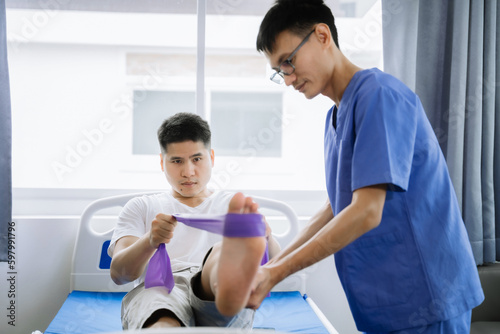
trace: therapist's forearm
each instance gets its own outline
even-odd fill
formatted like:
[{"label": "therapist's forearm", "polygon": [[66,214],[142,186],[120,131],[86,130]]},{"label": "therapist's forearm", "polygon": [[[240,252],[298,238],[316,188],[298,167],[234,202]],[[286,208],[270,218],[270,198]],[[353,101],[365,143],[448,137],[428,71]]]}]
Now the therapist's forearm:
[{"label": "therapist's forearm", "polygon": [[385,186],[370,188],[365,192],[360,200],[356,201],[353,195],[353,202],[335,217],[309,240],[285,256],[275,260],[267,266],[271,273],[271,279],[275,285],[288,276],[318,262],[335,253],[351,243],[362,235],[376,227],[380,223],[385,199]]},{"label": "therapist's forearm", "polygon": [[309,240],[329,222],[333,219],[333,213],[329,201],[327,201],[320,209],[310,220],[306,226],[292,241],[292,242],[270,261],[271,263],[279,260],[285,257],[296,249],[301,246]]}]

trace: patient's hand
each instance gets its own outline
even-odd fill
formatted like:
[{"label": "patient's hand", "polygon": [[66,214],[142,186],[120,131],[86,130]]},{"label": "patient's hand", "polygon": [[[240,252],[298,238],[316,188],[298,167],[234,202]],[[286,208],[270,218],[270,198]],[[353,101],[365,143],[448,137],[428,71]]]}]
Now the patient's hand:
[{"label": "patient's hand", "polygon": [[247,306],[248,308],[255,309],[259,308],[262,302],[266,297],[274,285],[271,281],[271,271],[265,265],[260,267],[254,280],[252,292],[249,299]]},{"label": "patient's hand", "polygon": [[160,213],[156,217],[152,222],[149,240],[152,247],[157,248],[162,243],[169,243],[172,238],[174,234],[174,230],[177,225],[177,220],[173,216]]}]

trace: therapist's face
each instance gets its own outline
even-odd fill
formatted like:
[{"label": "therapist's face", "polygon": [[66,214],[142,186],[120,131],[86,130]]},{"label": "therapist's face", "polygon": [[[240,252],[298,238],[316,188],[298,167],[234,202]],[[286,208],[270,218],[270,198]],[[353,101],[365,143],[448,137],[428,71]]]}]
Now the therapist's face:
[{"label": "therapist's face", "polygon": [[[322,92],[322,77],[318,73],[317,69],[319,64],[318,49],[320,45],[318,42],[317,32],[315,31],[310,36],[307,41],[303,44],[290,61],[295,69],[292,74],[284,75],[284,83],[288,86],[293,86],[298,92],[303,93],[309,100]],[[303,40],[304,36],[298,36],[288,31],[284,31],[277,36],[273,52],[265,54],[272,68],[277,69],[290,56]]]},{"label": "therapist's face", "polygon": [[214,151],[206,148],[202,142],[184,141],[186,142],[172,143],[167,145],[165,154],[160,154],[162,170],[165,173],[167,180],[172,187],[174,197],[205,197],[209,195],[207,185],[211,177],[211,173],[214,162]]}]

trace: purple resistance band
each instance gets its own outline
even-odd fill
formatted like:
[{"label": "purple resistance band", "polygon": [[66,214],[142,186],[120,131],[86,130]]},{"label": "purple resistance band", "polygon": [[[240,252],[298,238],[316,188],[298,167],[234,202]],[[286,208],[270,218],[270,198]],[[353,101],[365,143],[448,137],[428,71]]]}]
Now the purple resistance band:
[{"label": "purple resistance band", "polygon": [[[188,226],[204,230],[227,237],[261,237],[266,235],[266,226],[260,214],[239,214],[230,213],[223,215],[210,215],[174,214],[173,217]],[[162,242],[156,252],[150,260],[145,277],[145,288],[160,286],[166,287],[169,294],[175,285],[169,257],[164,244]],[[265,264],[269,258],[268,248],[266,244],[266,249],[261,264]]]}]

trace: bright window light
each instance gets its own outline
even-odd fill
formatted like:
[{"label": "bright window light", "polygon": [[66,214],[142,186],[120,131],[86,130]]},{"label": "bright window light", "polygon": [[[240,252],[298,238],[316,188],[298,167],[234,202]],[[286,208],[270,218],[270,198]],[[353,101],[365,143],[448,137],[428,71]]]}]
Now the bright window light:
[{"label": "bright window light", "polygon": [[[212,127],[216,161],[213,173],[218,187],[230,189],[305,190],[324,190],[323,151],[324,118],[333,101],[321,96],[311,100],[287,87],[274,84],[269,80],[270,68],[264,56],[255,50],[255,41],[260,23],[273,0],[208,1],[204,34],[204,71],[197,73],[197,26],[196,1],[53,1],[7,1],[7,31],[13,129],[13,188],[48,188],[163,189],[168,186],[160,169],[156,131],[163,119],[179,111],[199,112],[196,102],[201,96],[205,101],[203,115]],[[341,50],[357,65],[365,68],[382,66],[382,28],[380,0],[326,0],[336,17]],[[197,91],[197,79],[200,75],[204,80],[204,92]]]}]

